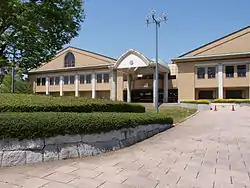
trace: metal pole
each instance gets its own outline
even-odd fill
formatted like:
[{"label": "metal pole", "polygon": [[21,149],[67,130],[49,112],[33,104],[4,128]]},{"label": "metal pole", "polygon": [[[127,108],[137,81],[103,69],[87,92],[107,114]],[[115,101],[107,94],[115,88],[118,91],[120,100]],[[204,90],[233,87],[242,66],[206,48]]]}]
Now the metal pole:
[{"label": "metal pole", "polygon": [[15,74],[14,76],[15,72],[15,68],[16,67],[12,66],[12,80],[11,89],[11,93],[14,93],[14,82]]},{"label": "metal pole", "polygon": [[156,20],[156,58],[155,73],[155,77],[156,81],[155,83],[156,87],[155,85],[156,89],[155,94],[156,95],[155,98],[156,101],[155,102],[156,113],[160,112],[159,111],[158,106],[159,106],[158,102],[159,104],[159,96],[158,81],[158,23]]}]

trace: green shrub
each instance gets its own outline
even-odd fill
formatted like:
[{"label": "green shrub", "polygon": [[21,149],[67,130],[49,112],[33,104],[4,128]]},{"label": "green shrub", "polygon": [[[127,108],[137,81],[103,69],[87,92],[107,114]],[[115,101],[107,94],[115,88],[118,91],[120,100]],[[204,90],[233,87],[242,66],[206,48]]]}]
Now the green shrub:
[{"label": "green shrub", "polygon": [[250,100],[248,99],[216,99],[212,102],[217,103],[250,103]]},{"label": "green shrub", "polygon": [[27,139],[49,137],[60,135],[71,134],[89,134],[94,133],[107,132],[112,130],[116,130],[124,128],[135,127],[139,125],[156,124],[173,124],[173,119],[168,116],[163,114],[147,113],[62,113],[49,112],[25,113],[19,113],[16,112],[12,113],[0,113],[0,139],[10,138]]},{"label": "green shrub", "polygon": [[38,95],[11,94],[0,94],[0,112],[59,112],[126,112],[145,113],[145,107],[138,105],[121,102],[115,102],[107,100],[95,99],[80,98],[70,97],[57,97]]},{"label": "green shrub", "polygon": [[181,101],[181,103],[186,103],[199,104],[208,104],[211,102],[208,100],[183,100],[185,101]]}]

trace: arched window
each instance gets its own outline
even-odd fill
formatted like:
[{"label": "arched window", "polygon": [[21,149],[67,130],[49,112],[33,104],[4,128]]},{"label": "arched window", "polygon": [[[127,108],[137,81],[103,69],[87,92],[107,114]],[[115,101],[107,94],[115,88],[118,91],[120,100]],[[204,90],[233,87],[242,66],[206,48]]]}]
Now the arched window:
[{"label": "arched window", "polygon": [[75,57],[73,53],[69,52],[70,53],[67,53],[64,59],[64,67],[74,67],[75,65]]}]

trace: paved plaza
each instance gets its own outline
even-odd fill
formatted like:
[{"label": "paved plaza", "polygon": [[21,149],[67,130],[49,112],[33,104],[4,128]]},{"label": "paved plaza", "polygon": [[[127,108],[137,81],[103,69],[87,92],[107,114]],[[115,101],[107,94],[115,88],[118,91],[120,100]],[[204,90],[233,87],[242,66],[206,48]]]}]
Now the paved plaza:
[{"label": "paved plaza", "polygon": [[81,159],[70,160],[47,163],[6,168],[0,168],[0,188],[16,188],[20,187],[29,188],[97,188],[159,188],[176,187],[191,188],[195,187],[208,188],[239,188],[250,187],[250,109],[242,108],[234,112],[230,111],[216,111],[202,112],[183,123],[169,130],[128,148],[98,156]]}]

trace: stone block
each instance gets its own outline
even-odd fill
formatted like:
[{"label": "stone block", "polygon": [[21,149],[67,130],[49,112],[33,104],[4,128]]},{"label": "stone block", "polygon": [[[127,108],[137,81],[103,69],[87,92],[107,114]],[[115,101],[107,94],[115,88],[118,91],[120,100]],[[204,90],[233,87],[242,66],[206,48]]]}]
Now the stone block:
[{"label": "stone block", "polygon": [[26,151],[26,163],[28,164],[32,164],[39,163],[43,162],[43,156],[42,152],[36,151],[38,152],[30,151]]},{"label": "stone block", "polygon": [[23,140],[19,141],[18,139],[10,139],[9,142],[7,150],[27,150],[29,149],[34,150],[43,149],[44,145],[44,140],[40,139]]},{"label": "stone block", "polygon": [[113,131],[105,133],[95,134],[91,134],[81,135],[81,141],[85,143],[90,143],[104,141],[108,141],[114,139],[118,139],[122,138],[122,135],[120,130],[116,131]]},{"label": "stone block", "polygon": [[137,132],[136,141],[137,142],[139,142],[144,140],[148,137],[147,136],[145,131],[139,131],[141,132]]},{"label": "stone block", "polygon": [[120,148],[120,143],[118,139],[112,139],[114,140],[104,141],[100,141],[92,143],[91,144],[92,147],[96,148],[96,149],[101,151],[104,152],[116,150]]},{"label": "stone block", "polygon": [[79,135],[66,135],[64,136],[59,136],[47,138],[45,140],[45,145],[63,144],[76,143],[80,142],[81,140],[81,136]]},{"label": "stone block", "polygon": [[159,127],[159,132],[162,132],[167,130],[173,127],[173,125],[162,125],[160,126]]},{"label": "stone block", "polygon": [[98,155],[98,154],[102,153],[100,149],[94,147],[88,144],[83,143],[79,143],[78,145],[78,149],[80,157],[85,157],[94,155]]},{"label": "stone block", "polygon": [[154,129],[150,131],[147,132],[147,137],[149,138],[159,133],[159,128],[155,128],[157,129]]},{"label": "stone block", "polygon": [[135,137],[131,137],[126,139],[120,140],[120,142],[121,148],[130,146],[136,143],[136,141]]},{"label": "stone block", "polygon": [[3,150],[8,150],[9,146],[9,141],[6,139],[2,140],[0,140],[0,150],[5,151]]},{"label": "stone block", "polygon": [[10,166],[21,165],[25,164],[26,159],[26,155],[25,151],[6,151],[3,153],[2,162],[2,166],[5,167]]},{"label": "stone block", "polygon": [[58,149],[57,145],[49,145],[45,146],[45,147],[43,151],[44,161],[51,161],[58,160],[59,158]]},{"label": "stone block", "polygon": [[59,148],[59,160],[72,158],[76,158],[79,157],[78,152],[77,144],[61,144],[63,145],[59,145],[58,150]]}]

